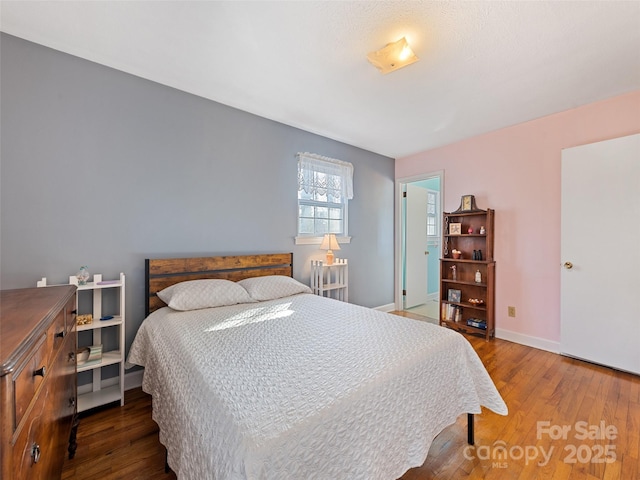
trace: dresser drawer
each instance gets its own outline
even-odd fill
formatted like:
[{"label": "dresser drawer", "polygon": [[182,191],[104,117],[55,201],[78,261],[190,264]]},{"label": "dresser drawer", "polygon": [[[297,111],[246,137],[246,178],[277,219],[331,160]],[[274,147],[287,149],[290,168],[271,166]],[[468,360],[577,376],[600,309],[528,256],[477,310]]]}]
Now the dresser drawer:
[{"label": "dresser drawer", "polygon": [[36,345],[27,356],[25,362],[17,368],[13,378],[15,395],[14,408],[14,416],[15,422],[12,429],[16,429],[28,408],[39,386],[44,380],[50,369],[50,353],[48,348],[47,335],[42,335]]},{"label": "dresser drawer", "polygon": [[59,477],[67,448],[70,431],[76,408],[76,392],[75,359],[74,353],[76,346],[75,337],[70,337],[65,341],[45,381],[44,388],[34,400],[34,405],[29,411],[16,434],[13,450],[13,474],[11,478],[15,480],[27,479],[32,480],[51,480]]},{"label": "dresser drawer", "polygon": [[50,327],[47,330],[47,341],[49,346],[50,358],[48,363],[51,363],[58,350],[63,343],[68,333],[68,328],[65,321],[65,311],[63,308],[56,316]]},{"label": "dresser drawer", "polygon": [[67,303],[64,309],[65,315],[65,327],[67,332],[71,332],[75,328],[76,324],[76,317],[77,311],[76,302],[76,298],[74,295]]},{"label": "dresser drawer", "polygon": [[13,457],[12,462],[13,467],[12,471],[12,478],[16,479],[29,477],[36,478],[41,476],[35,474],[40,468],[39,464],[46,446],[38,444],[43,435],[43,425],[47,422],[44,417],[46,396],[41,396],[36,402],[29,415],[22,426],[19,434],[13,447],[12,453]]}]

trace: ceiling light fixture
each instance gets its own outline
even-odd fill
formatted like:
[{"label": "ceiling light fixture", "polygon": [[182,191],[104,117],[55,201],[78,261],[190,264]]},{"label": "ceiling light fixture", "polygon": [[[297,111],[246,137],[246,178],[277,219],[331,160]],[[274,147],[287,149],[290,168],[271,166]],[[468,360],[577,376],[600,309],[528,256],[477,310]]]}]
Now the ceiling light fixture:
[{"label": "ceiling light fixture", "polygon": [[419,60],[410,47],[405,37],[403,37],[399,40],[388,44],[383,48],[379,50],[368,54],[367,59],[377,68],[384,74],[391,72],[411,64]]}]

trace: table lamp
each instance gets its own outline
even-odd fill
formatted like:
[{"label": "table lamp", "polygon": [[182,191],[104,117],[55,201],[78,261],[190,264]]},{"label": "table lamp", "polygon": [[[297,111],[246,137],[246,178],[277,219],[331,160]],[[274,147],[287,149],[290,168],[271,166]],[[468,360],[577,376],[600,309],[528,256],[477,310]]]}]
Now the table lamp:
[{"label": "table lamp", "polygon": [[340,250],[340,247],[335,235],[336,234],[325,234],[322,242],[319,249],[327,250],[326,257],[326,261],[327,265],[332,265],[334,262],[334,257],[333,250]]}]

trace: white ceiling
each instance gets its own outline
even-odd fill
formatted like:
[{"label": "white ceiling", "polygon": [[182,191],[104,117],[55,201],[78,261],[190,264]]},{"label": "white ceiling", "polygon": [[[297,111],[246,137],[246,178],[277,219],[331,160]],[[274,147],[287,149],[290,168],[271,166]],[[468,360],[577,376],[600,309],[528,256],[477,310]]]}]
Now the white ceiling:
[{"label": "white ceiling", "polygon": [[[404,1],[311,1],[289,2],[199,1],[101,1],[31,2],[1,1],[0,29],[7,33],[280,122],[395,158],[631,91],[640,89],[640,1],[603,1],[486,1],[462,2]],[[402,37],[406,36],[421,61],[385,76],[366,61],[366,54]]]}]

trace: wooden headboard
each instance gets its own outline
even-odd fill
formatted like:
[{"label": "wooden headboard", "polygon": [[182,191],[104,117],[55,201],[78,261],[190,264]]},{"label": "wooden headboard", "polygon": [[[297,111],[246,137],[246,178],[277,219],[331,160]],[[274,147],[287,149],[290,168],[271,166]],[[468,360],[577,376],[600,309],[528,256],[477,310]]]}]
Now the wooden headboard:
[{"label": "wooden headboard", "polygon": [[278,275],[293,276],[292,267],[293,253],[283,253],[279,254],[264,254],[233,256],[223,256],[188,258],[145,259],[145,279],[146,299],[145,316],[166,305],[156,294],[163,289],[179,282],[202,279],[224,279],[236,281],[251,277],[271,275]]}]

